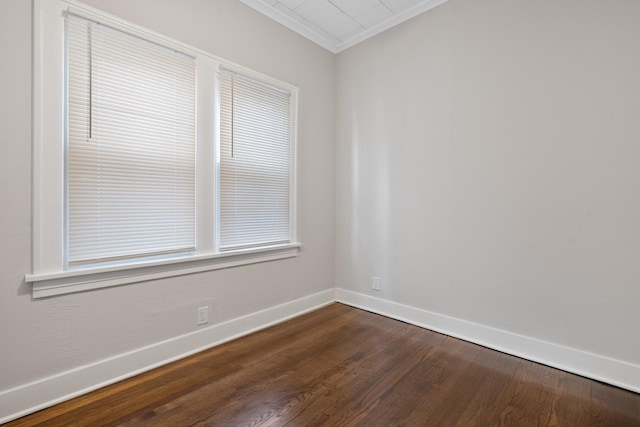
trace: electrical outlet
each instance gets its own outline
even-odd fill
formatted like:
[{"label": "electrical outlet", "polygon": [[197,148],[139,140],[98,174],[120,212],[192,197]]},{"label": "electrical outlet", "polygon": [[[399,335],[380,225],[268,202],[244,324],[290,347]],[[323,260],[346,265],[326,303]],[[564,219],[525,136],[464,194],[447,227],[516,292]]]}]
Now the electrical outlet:
[{"label": "electrical outlet", "polygon": [[204,306],[197,309],[197,324],[200,325],[207,324],[208,322],[208,306]]},{"label": "electrical outlet", "polygon": [[371,285],[373,290],[380,291],[380,278],[375,276],[371,278]]}]

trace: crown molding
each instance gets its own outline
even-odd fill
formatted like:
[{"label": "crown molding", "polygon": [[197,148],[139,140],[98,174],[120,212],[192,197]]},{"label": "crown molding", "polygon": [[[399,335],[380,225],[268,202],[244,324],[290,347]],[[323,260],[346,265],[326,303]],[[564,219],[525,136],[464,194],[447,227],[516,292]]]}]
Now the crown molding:
[{"label": "crown molding", "polygon": [[309,28],[277,9],[271,7],[259,0],[241,0],[239,1],[268,17],[326,49],[333,53],[338,53],[336,41],[324,35]]},{"label": "crown molding", "polygon": [[442,4],[449,0],[428,0],[404,11],[384,21],[377,25],[357,34],[350,38],[336,45],[334,53],[338,53],[351,47],[391,28],[417,16]]},{"label": "crown molding", "polygon": [[341,42],[336,41],[335,39],[308,27],[281,11],[270,6],[259,0],[239,0],[244,4],[263,14],[308,39],[335,54],[336,54],[376,35],[390,28],[438,6],[449,0],[427,0],[388,19],[377,25],[355,35]]}]

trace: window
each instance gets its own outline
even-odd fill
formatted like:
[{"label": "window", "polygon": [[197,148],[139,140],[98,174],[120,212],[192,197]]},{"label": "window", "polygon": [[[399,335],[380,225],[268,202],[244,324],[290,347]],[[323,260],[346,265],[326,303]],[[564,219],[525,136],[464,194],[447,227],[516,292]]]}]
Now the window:
[{"label": "window", "polygon": [[291,129],[290,92],[223,68],[220,73],[220,222],[219,233],[221,250],[231,250],[249,247],[290,243],[291,233],[291,207],[289,195],[291,191],[291,164],[290,153]]},{"label": "window", "polygon": [[296,256],[298,252],[295,227],[295,136],[296,88],[106,15],[76,2],[36,0],[35,50],[34,177],[34,241],[33,270],[25,279],[34,284],[34,298]]},{"label": "window", "polygon": [[66,77],[67,97],[66,143],[67,147],[66,180],[67,257],[69,266],[173,253],[195,251],[195,62],[193,58],[95,22],[70,15],[67,19]]}]

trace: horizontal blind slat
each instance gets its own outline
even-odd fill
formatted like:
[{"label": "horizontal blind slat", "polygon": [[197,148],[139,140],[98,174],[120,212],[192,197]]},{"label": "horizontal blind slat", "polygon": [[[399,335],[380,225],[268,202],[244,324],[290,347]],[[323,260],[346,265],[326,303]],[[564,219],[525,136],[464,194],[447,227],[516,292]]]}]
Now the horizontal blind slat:
[{"label": "horizontal blind slat", "polygon": [[67,75],[68,97],[67,105],[68,149],[67,178],[68,261],[71,265],[195,250],[195,65],[193,60],[166,48],[119,31],[69,15],[67,19]]},{"label": "horizontal blind slat", "polygon": [[222,69],[220,75],[220,204],[218,208],[220,217],[220,249],[224,250],[286,243],[291,241],[290,212],[291,152],[290,93],[228,70]]}]

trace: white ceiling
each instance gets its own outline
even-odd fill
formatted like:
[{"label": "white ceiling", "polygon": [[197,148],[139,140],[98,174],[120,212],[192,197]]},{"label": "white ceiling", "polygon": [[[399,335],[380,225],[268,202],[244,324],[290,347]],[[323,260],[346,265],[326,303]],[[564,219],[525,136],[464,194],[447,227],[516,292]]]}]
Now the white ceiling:
[{"label": "white ceiling", "polygon": [[337,53],[381,32],[443,3],[448,0],[239,0],[244,3],[320,45],[332,52]]}]

